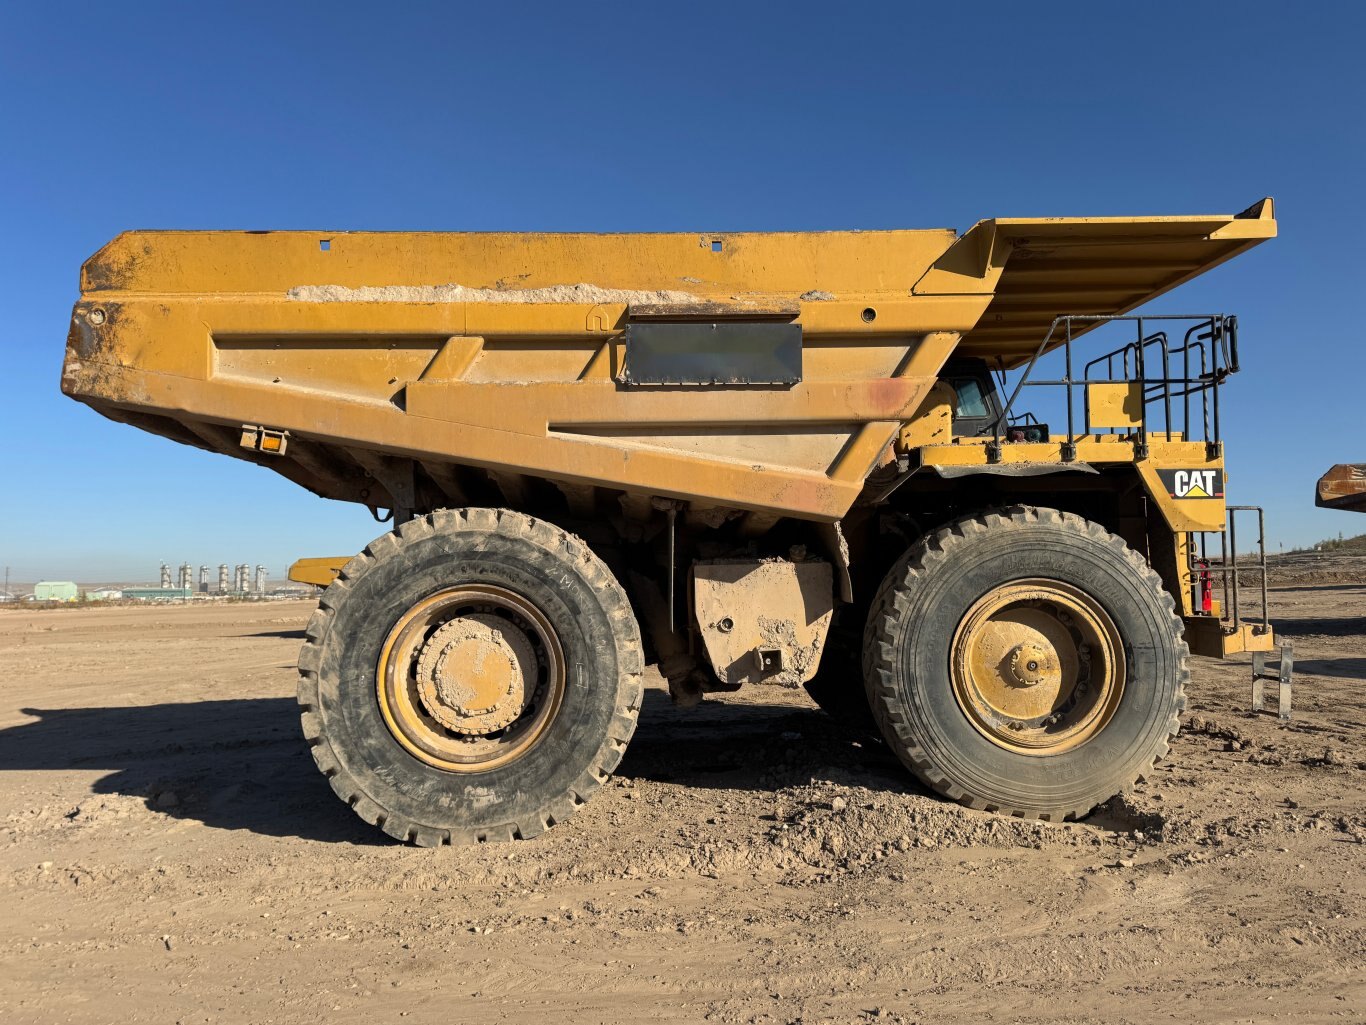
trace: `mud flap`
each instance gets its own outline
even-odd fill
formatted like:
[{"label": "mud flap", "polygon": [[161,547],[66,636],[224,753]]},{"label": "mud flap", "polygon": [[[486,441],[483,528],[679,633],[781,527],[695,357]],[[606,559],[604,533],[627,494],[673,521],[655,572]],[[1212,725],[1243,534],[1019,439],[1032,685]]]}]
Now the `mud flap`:
[{"label": "mud flap", "polygon": [[731,687],[757,682],[795,687],[811,679],[818,669],[834,608],[834,582],[831,564],[823,560],[790,561],[785,559],[749,560],[725,559],[695,562],[693,569],[694,614],[712,667],[720,682]]}]

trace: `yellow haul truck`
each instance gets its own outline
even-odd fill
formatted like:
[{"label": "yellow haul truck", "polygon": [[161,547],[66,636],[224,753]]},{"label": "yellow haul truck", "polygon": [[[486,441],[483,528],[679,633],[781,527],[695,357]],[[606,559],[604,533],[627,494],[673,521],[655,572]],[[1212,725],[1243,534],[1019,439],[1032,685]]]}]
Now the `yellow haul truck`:
[{"label": "yellow haul truck", "polygon": [[[353,558],[300,563],[295,576],[327,583],[299,659],[302,727],[320,770],[356,813],[394,837],[424,845],[532,837],[566,818],[609,777],[634,732],[646,664],[657,663],[677,700],[753,685],[806,686],[828,711],[869,720],[914,775],[945,796],[975,808],[1054,820],[1081,816],[1146,773],[1178,728],[1189,651],[1214,656],[1273,647],[1264,598],[1257,623],[1239,614],[1236,554],[1229,552],[1218,394],[1238,363],[1235,319],[1125,317],[1143,303],[1276,234],[1271,202],[1232,216],[986,219],[961,236],[949,230],[672,234],[361,233],[140,231],[119,235],[83,266],[61,388],[106,416],[183,443],[267,466],[320,496],[364,504],[393,527]],[[1055,422],[1040,423],[1033,402],[1051,392]],[[1125,337],[1102,352],[1092,344],[1108,331]]]}]

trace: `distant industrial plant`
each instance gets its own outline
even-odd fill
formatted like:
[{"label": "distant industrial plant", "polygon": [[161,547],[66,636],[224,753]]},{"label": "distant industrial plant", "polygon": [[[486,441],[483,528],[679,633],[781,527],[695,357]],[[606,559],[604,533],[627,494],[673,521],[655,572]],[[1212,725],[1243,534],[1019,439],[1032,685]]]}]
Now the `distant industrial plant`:
[{"label": "distant industrial plant", "polygon": [[244,563],[234,565],[218,564],[215,583],[210,582],[211,566],[199,565],[196,582],[193,564],[183,562],[174,572],[169,564],[164,562],[160,564],[158,585],[85,587],[73,581],[40,581],[32,585],[32,592],[25,594],[10,593],[8,586],[0,593],[0,602],[16,601],[73,603],[78,602],[139,601],[180,602],[196,599],[227,599],[266,600],[305,597],[316,593],[317,589],[311,585],[288,582],[270,588],[265,565]]}]

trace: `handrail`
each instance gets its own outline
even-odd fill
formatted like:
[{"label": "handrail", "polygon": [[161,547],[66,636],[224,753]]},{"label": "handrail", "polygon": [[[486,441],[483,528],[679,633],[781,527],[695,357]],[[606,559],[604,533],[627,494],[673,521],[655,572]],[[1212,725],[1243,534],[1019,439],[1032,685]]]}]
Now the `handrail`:
[{"label": "handrail", "polygon": [[[1200,397],[1200,437],[1214,455],[1221,440],[1218,393],[1220,383],[1239,368],[1236,317],[1219,314],[1134,316],[1130,315],[1074,314],[1055,317],[992,426],[987,458],[999,462],[1003,430],[1020,419],[1014,408],[1025,387],[1055,386],[1065,388],[1067,435],[1062,454],[1065,461],[1075,458],[1077,437],[1094,434],[1089,407],[1084,407],[1083,431],[1077,432],[1075,388],[1092,384],[1138,384],[1141,403],[1138,420],[1134,426],[1136,457],[1146,459],[1149,434],[1155,433],[1148,412],[1150,406],[1160,406],[1161,431],[1170,437],[1178,421],[1173,404],[1178,399],[1180,434],[1193,441],[1192,397]],[[1073,375],[1074,323],[1090,327],[1121,321],[1135,324],[1135,339],[1084,364],[1080,380]],[[1039,359],[1054,347],[1054,340],[1060,333],[1064,336],[1057,346],[1063,350],[1064,375],[1061,379],[1035,380],[1031,377]],[[1165,324],[1194,321],[1183,333],[1180,344],[1173,346]],[[1173,362],[1179,357],[1181,376],[1173,376]],[[1193,357],[1199,355],[1199,374],[1193,374]],[[1091,376],[1102,363],[1106,377]],[[1161,373],[1148,374],[1149,365]],[[1112,434],[1117,428],[1104,428]]]},{"label": "handrail", "polygon": [[[1221,587],[1227,601],[1221,610],[1220,621],[1235,626],[1242,622],[1240,604],[1241,574],[1257,574],[1260,579],[1260,599],[1261,623],[1252,625],[1254,632],[1264,634],[1270,629],[1268,605],[1268,581],[1269,569],[1266,555],[1264,510],[1259,506],[1228,505],[1227,527],[1223,532],[1198,532],[1197,543],[1190,548],[1188,572],[1193,587],[1198,582],[1200,573],[1218,575],[1221,579]],[[1258,531],[1256,560],[1252,565],[1240,567],[1236,531],[1237,513],[1256,512]],[[1210,561],[1208,536],[1215,533],[1219,536],[1219,562],[1214,564]]]}]

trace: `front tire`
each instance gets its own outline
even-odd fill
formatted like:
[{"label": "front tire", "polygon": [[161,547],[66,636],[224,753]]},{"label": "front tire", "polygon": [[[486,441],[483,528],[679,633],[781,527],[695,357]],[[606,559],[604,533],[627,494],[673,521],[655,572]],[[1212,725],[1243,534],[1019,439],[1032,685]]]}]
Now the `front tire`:
[{"label": "front tire", "polygon": [[1055,821],[1079,817],[1139,779],[1167,751],[1185,705],[1188,652],[1172,599],[1153,570],[1121,540],[1094,523],[1051,509],[1015,507],[958,521],[918,542],[888,573],[875,600],[865,639],[864,668],[868,698],[885,740],[924,784],[969,807]]},{"label": "front tire", "polygon": [[299,659],[301,719],[315,759],[336,793],[363,819],[398,839],[426,846],[530,838],[571,815],[614,771],[634,730],[643,690],[640,634],[625,593],[605,565],[576,537],[550,524],[507,510],[461,509],[415,518],[376,540],[347,565],[321,597]]}]

